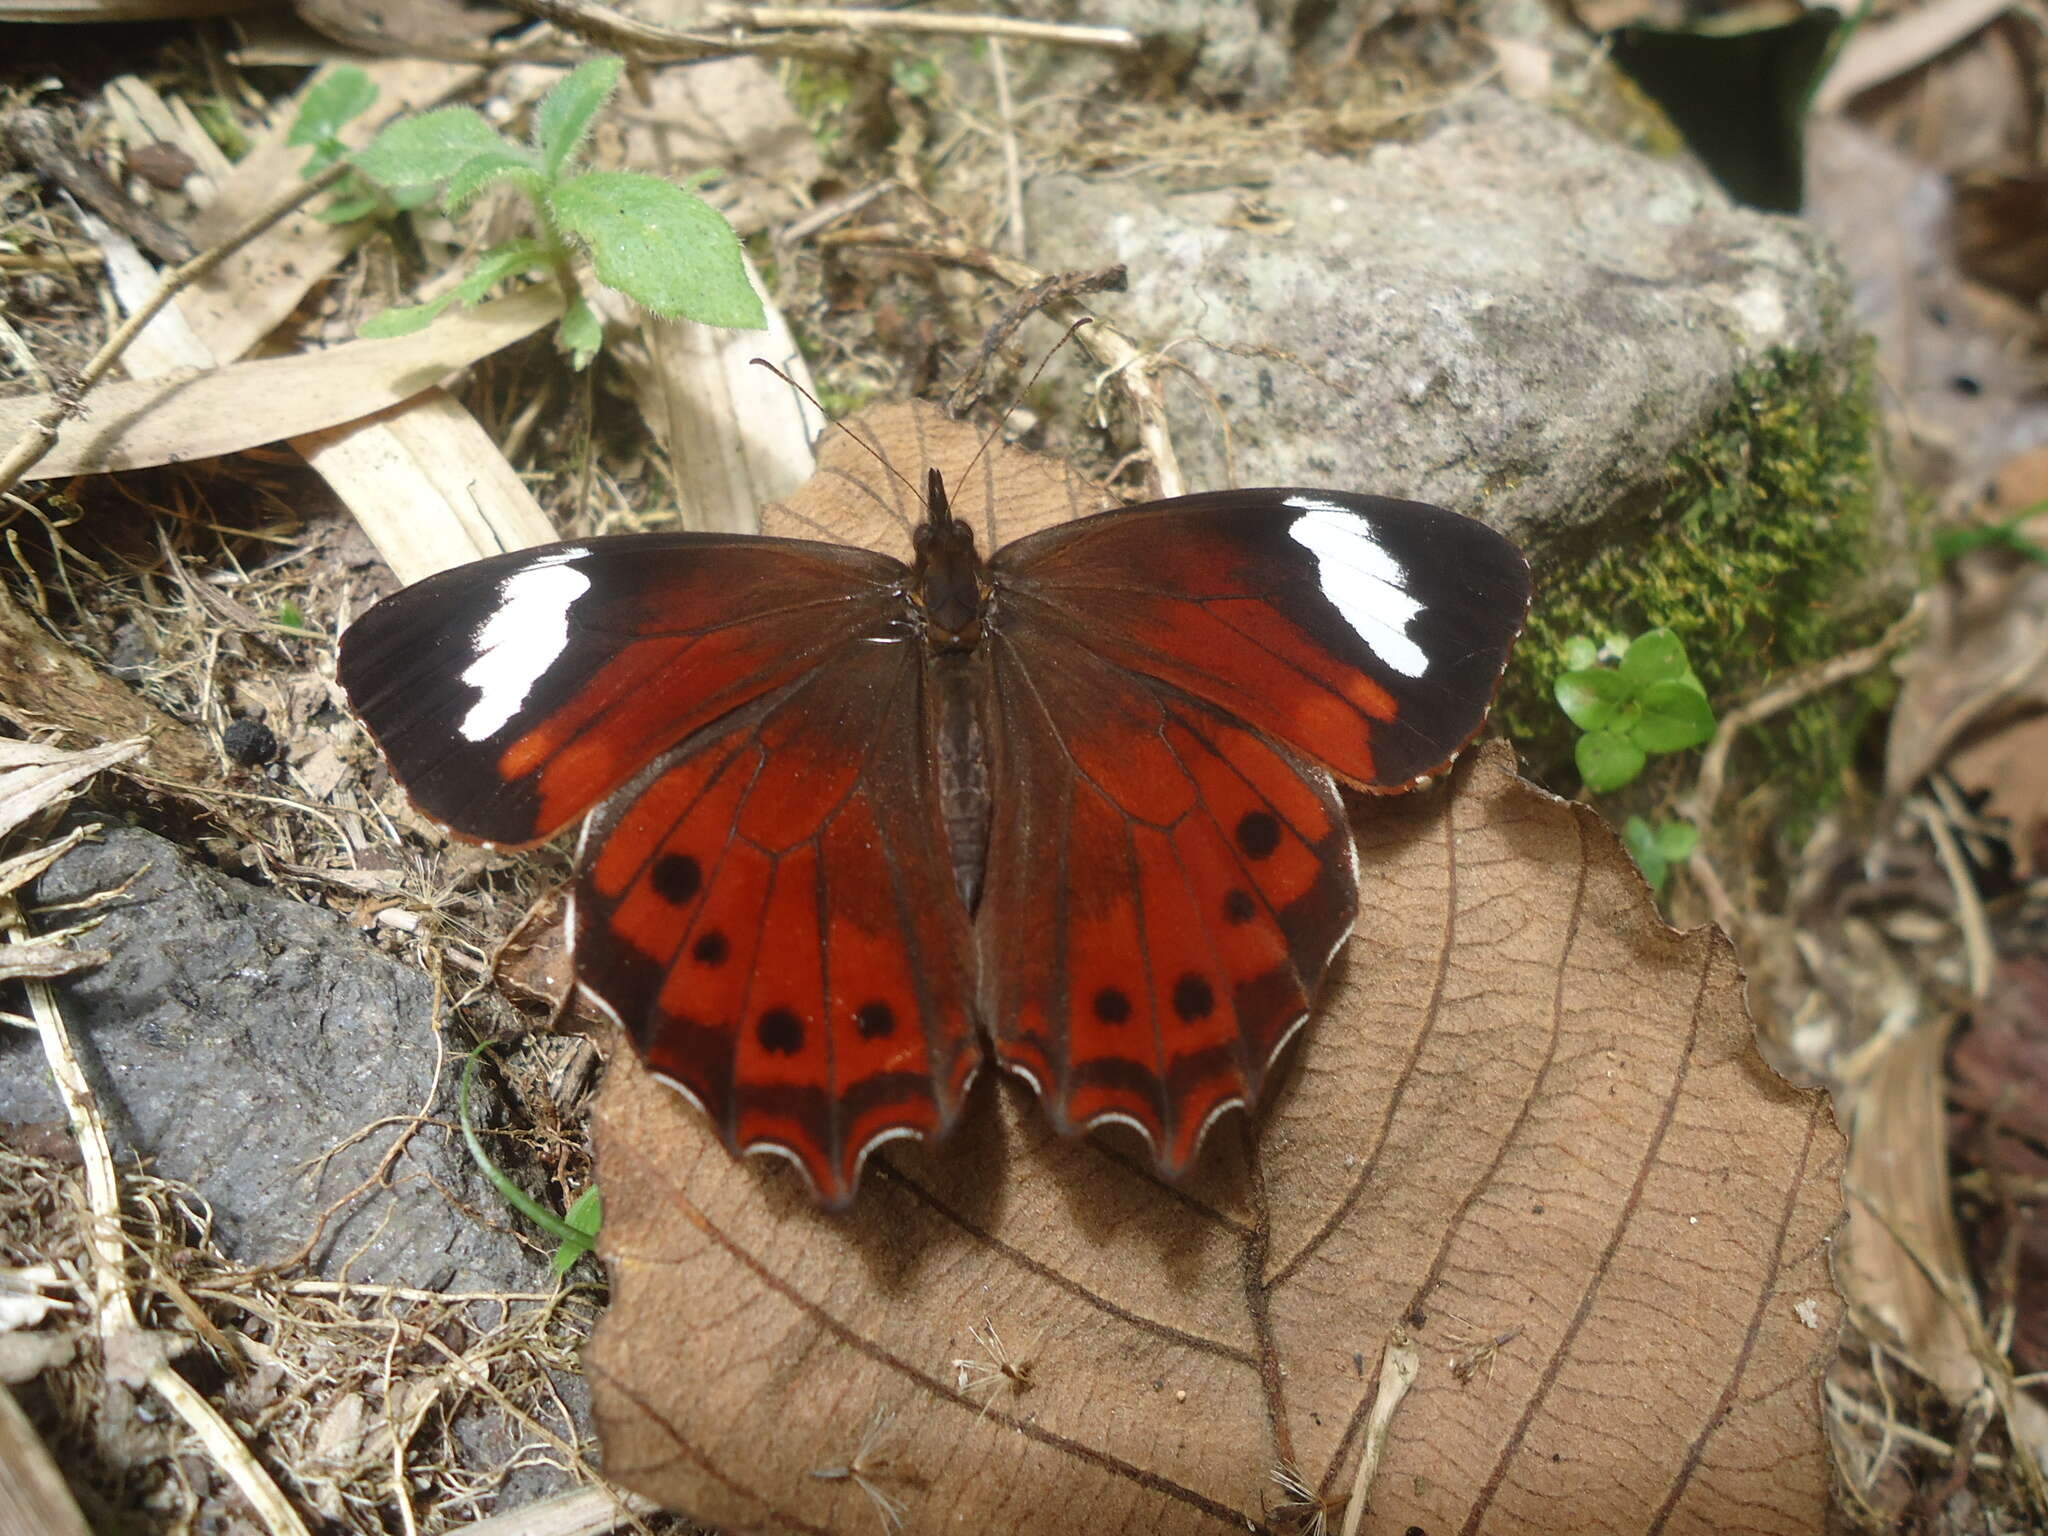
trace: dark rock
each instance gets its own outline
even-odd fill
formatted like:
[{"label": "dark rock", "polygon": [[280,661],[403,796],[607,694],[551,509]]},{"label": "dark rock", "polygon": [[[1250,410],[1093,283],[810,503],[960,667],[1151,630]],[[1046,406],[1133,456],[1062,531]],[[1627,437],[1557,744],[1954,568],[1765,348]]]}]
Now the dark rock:
[{"label": "dark rock", "polygon": [[[421,972],[379,952],[335,915],[213,872],[146,831],[113,829],[62,858],[35,887],[40,903],[71,901],[136,879],[125,895],[106,906],[91,942],[113,953],[109,964],[55,985],[119,1153],[145,1156],[158,1174],[194,1185],[214,1208],[216,1237],[231,1257],[250,1264],[278,1260],[300,1248],[328,1207],[372,1175],[408,1116],[429,1111],[452,1120],[455,1074],[448,1070],[431,1105],[437,1056],[431,983]],[[436,1125],[420,1126],[378,1184],[330,1218],[312,1254],[316,1273],[430,1288],[528,1289],[546,1285],[546,1260],[452,1204],[450,1196],[493,1219],[502,1207],[454,1136]],[[0,1122],[46,1122],[62,1115],[33,1034],[0,1031]],[[339,1151],[356,1131],[389,1120]]]}]

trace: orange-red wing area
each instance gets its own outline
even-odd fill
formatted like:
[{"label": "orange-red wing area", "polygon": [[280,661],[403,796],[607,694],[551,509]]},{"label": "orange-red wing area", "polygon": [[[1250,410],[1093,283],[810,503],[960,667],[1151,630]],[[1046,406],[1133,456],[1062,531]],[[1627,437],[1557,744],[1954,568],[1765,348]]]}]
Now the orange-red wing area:
[{"label": "orange-red wing area", "polygon": [[541,841],[577,819],[688,734],[786,684],[860,638],[892,633],[904,623],[903,565],[866,551],[808,542],[682,533],[593,540],[518,551],[442,572],[401,591],[366,612],[342,638],[336,675],[418,807],[465,837],[512,847]]},{"label": "orange-red wing area", "polygon": [[921,654],[914,641],[852,645],[799,680],[713,724],[662,758],[591,821],[576,898],[575,953],[580,981],[620,1019],[648,1064],[698,1102],[733,1152],[771,1148],[796,1161],[827,1205],[851,1199],[866,1152],[894,1135],[943,1133],[952,1123],[981,1054],[968,1005],[973,993],[967,914],[956,892],[929,761],[920,741]]},{"label": "orange-red wing area", "polygon": [[1444,767],[1484,722],[1530,600],[1527,564],[1511,544],[1481,522],[1428,505],[1327,491],[1269,489],[1203,494],[1079,519],[1008,545],[992,562],[997,590],[994,625],[1053,628],[1122,666],[1170,683],[1259,728],[1362,789],[1401,790]]},{"label": "orange-red wing area", "polygon": [[1000,1061],[1033,1081],[1053,1122],[1066,1132],[1121,1121],[1146,1135],[1162,1172],[1175,1176],[1190,1166],[1207,1128],[1225,1107],[1255,1103],[1276,1053],[1306,1016],[1318,985],[1357,913],[1355,861],[1348,828],[1330,776],[1195,698],[1110,663],[1055,633],[1019,621],[993,642],[997,687],[992,766],[1001,797],[977,927],[984,1006]]}]

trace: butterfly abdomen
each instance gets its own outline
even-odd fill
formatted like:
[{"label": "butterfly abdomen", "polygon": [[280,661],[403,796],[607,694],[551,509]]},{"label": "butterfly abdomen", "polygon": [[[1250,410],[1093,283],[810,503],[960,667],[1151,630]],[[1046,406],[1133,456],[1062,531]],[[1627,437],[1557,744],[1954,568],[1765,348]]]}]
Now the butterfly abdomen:
[{"label": "butterfly abdomen", "polygon": [[927,654],[924,697],[929,740],[934,744],[938,796],[957,891],[970,916],[977,909],[987,860],[993,800],[988,762],[985,705],[989,683],[987,655],[981,651],[935,651]]}]

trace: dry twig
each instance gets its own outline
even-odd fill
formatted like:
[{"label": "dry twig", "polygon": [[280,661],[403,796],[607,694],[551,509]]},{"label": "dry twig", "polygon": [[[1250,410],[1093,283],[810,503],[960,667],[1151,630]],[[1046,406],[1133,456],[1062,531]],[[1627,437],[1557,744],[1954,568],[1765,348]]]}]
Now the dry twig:
[{"label": "dry twig", "polygon": [[[1182,495],[1187,487],[1174,450],[1164,397],[1156,379],[1165,362],[1155,354],[1145,352],[1100,319],[1077,334],[1077,341],[1105,368],[1099,383],[1115,378],[1122,386],[1136,418],[1138,436],[1152,469],[1149,495],[1160,498]],[[1023,263],[954,237],[922,237],[893,224],[826,232],[818,237],[818,244],[841,247],[871,246],[924,256],[931,260],[981,272],[1022,290],[1047,281],[1046,275]],[[1064,303],[1053,306],[1063,312],[1071,308]]]}]

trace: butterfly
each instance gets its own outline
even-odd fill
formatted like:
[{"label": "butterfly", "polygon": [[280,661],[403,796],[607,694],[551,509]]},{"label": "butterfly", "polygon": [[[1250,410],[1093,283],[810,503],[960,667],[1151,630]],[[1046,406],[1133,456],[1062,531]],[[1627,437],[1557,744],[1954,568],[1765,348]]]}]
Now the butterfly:
[{"label": "butterfly", "polygon": [[1062,1133],[1120,1123],[1143,1137],[1162,1176],[1184,1174],[1219,1115],[1256,1104],[1281,1050],[1301,1027],[1359,908],[1357,860],[1338,787],[1399,794],[1439,774],[1483,725],[1529,605],[1529,568],[1513,545],[1482,522],[1426,504],[1328,490],[1259,488],[1192,495],[1078,517],[982,552],[936,467],[927,473],[908,562],[870,549],[798,539],[684,531],[591,538],[503,554],[431,576],[369,608],[341,638],[337,679],[416,806],[460,836],[505,848],[533,846],[586,817],[569,920],[579,987],[619,1023],[645,1063],[706,1113],[729,1151],[783,1154],[829,1208],[846,1205],[877,1145],[947,1132],[988,1059],[1025,1079]]}]

